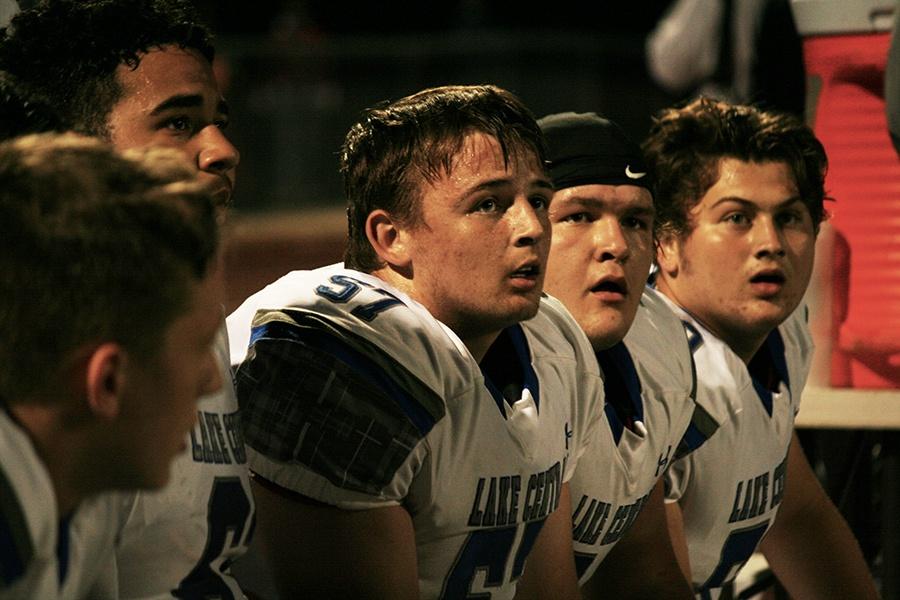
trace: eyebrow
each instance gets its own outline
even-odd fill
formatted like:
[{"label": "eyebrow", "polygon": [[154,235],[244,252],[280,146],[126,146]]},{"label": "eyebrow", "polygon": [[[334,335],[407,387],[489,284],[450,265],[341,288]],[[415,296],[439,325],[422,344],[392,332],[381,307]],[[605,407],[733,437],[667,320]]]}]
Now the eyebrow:
[{"label": "eyebrow", "polygon": [[[607,201],[588,196],[572,196],[563,201],[567,204],[573,204],[587,208],[594,208],[602,210],[607,207],[608,203]],[[651,215],[656,215],[656,210],[655,205],[651,202],[639,202],[630,206],[624,211],[628,214]]]},{"label": "eyebrow", "polygon": [[[150,113],[151,116],[156,116],[168,110],[182,108],[197,108],[203,106],[204,100],[200,94],[183,94],[171,96],[155,107]],[[219,99],[216,107],[217,113],[227,116],[229,113],[229,108],[227,102],[223,99]]]},{"label": "eyebrow", "polygon": [[[727,196],[716,201],[710,208],[714,208],[726,202],[734,202],[750,208],[757,208],[759,205],[751,200],[735,196]],[[778,203],[775,207],[775,209],[782,209],[793,204],[798,202],[803,203],[802,197],[798,196],[792,196]]]},{"label": "eyebrow", "polygon": [[[511,179],[503,178],[497,178],[479,183],[468,189],[462,195],[463,198],[468,197],[476,193],[487,190],[491,190],[507,186],[512,185]],[[538,187],[552,193],[553,189],[552,185],[549,180],[541,178],[530,182],[530,186]]]}]

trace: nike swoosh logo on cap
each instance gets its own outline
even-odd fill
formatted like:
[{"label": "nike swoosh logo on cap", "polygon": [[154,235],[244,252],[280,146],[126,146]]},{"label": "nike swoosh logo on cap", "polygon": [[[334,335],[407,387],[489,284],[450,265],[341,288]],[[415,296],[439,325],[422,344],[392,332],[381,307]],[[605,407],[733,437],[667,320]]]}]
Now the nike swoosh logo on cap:
[{"label": "nike swoosh logo on cap", "polygon": [[635,172],[630,169],[630,165],[626,165],[625,171],[625,175],[630,179],[641,179],[648,174],[645,172]]}]

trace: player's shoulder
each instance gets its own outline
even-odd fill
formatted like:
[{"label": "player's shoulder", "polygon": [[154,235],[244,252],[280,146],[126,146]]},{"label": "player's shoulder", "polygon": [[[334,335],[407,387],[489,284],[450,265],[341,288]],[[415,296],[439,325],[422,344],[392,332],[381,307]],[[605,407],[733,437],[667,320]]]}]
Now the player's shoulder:
[{"label": "player's shoulder", "polygon": [[745,365],[726,343],[715,335],[689,313],[661,293],[659,296],[682,322],[697,375],[696,403],[703,411],[704,430],[708,433],[740,414],[743,406],[743,397],[745,393],[752,393],[753,386]]},{"label": "player's shoulder", "polygon": [[256,341],[266,338],[306,341],[309,347],[325,350],[343,348],[363,355],[380,364],[401,365],[443,396],[453,395],[459,386],[467,386],[477,365],[460,339],[418,303],[383,280],[368,274],[332,265],[311,271],[297,271],[288,274],[251,297],[227,319],[232,364],[240,364]]},{"label": "player's shoulder", "polygon": [[783,347],[783,358],[787,372],[786,377],[796,409],[799,409],[799,403],[810,371],[814,349],[814,344],[808,326],[808,310],[806,304],[802,304],[777,328]]},{"label": "player's shoulder", "polygon": [[812,354],[814,347],[808,324],[809,316],[808,308],[805,304],[801,304],[790,314],[786,320],[779,325],[778,330],[784,343],[786,353],[792,353],[804,358]]},{"label": "player's shoulder", "polygon": [[58,521],[52,485],[48,474],[25,433],[0,409],[0,545],[4,550],[0,554],[0,591],[12,586],[25,576],[34,561],[52,556],[55,551]]},{"label": "player's shoulder", "polygon": [[625,345],[642,371],[641,376],[645,383],[667,389],[693,391],[694,385],[694,366],[685,326],[672,309],[656,290],[647,287],[643,292],[634,321],[624,339]]},{"label": "player's shoulder", "polygon": [[544,294],[541,299],[537,313],[534,317],[522,323],[522,327],[532,341],[535,358],[553,355],[574,360],[582,371],[591,372],[596,371],[596,362],[593,358],[593,353],[589,340],[574,318],[560,301],[554,297]]}]

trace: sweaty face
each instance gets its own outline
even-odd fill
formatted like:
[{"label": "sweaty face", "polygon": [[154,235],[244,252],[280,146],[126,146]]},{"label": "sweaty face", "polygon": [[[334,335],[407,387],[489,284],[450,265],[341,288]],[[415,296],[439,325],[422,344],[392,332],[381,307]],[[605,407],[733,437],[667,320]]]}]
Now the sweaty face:
[{"label": "sweaty face", "polygon": [[535,315],[541,296],[550,238],[547,210],[553,191],[537,158],[524,152],[512,154],[506,165],[497,139],[481,133],[472,133],[467,136],[449,171],[433,182],[423,182],[419,188],[421,221],[405,231],[414,275],[411,294],[464,340],[498,333],[503,328]]},{"label": "sweaty face", "polygon": [[150,146],[166,146],[180,149],[201,172],[201,179],[206,183],[220,205],[227,206],[233,190],[239,154],[225,136],[223,131],[228,122],[228,108],[220,94],[209,62],[197,50],[183,49],[176,46],[165,46],[143,54],[136,70],[124,64],[118,67],[117,76],[123,88],[123,98],[113,107],[108,120],[112,143],[120,149]]},{"label": "sweaty face", "polygon": [[219,268],[213,270],[201,281],[191,284],[188,308],[172,321],[164,334],[162,346],[155,357],[143,361],[133,356],[128,366],[128,385],[122,411],[135,448],[128,467],[132,477],[138,477],[137,481],[131,482],[133,487],[154,488],[164,486],[168,480],[172,460],[186,448],[186,439],[197,418],[197,401],[199,397],[216,392],[222,387],[222,381],[214,355],[213,342],[222,321],[223,280]]},{"label": "sweaty face", "polygon": [[651,194],[645,188],[631,185],[604,185],[594,184],[561,189],[554,194],[550,215],[553,231],[545,290],[563,301],[590,339],[596,351],[607,348],[624,338],[634,318],[653,258],[653,225],[654,211]]},{"label": "sweaty face", "polygon": [[718,180],[690,212],[691,231],[683,238],[662,240],[658,258],[661,269],[659,289],[692,314],[724,341],[745,361],[750,359],[772,329],[778,326],[799,304],[809,282],[814,258],[815,230],[809,211],[798,196],[798,190],[788,166],[780,162],[746,162],[726,157],[720,161]]}]

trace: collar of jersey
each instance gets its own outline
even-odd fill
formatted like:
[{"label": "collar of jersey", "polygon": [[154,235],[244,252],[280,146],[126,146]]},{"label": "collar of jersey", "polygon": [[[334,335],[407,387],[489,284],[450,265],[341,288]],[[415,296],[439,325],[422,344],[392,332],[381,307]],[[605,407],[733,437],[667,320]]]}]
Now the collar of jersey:
[{"label": "collar of jersey", "polygon": [[643,404],[641,394],[642,389],[639,377],[632,358],[623,341],[619,342],[610,348],[596,353],[597,360],[603,375],[605,397],[606,399],[604,409],[616,443],[618,443],[626,426],[615,409],[614,399],[632,411],[632,417],[634,421],[644,421],[644,415]]},{"label": "collar of jersey", "polygon": [[[508,337],[515,351],[515,358],[523,374],[523,387],[529,389],[533,398],[536,410],[540,411],[540,397],[539,382],[531,361],[531,355],[526,335],[520,325],[516,324],[502,331],[500,335]],[[487,388],[497,405],[502,416],[506,419],[507,415],[506,406],[507,402],[500,389],[494,382],[483,366],[479,365]]]}]

